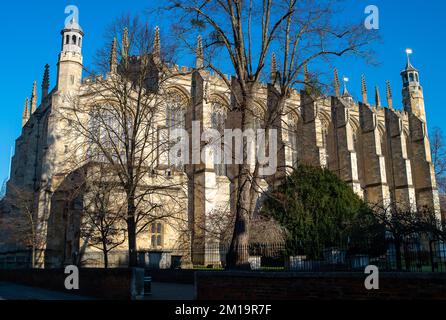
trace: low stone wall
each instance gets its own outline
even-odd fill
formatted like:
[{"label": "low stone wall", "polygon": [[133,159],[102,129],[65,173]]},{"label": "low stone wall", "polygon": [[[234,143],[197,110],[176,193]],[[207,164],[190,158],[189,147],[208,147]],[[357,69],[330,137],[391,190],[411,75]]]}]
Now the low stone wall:
[{"label": "low stone wall", "polygon": [[137,299],[143,295],[144,277],[144,269],[132,269],[79,269],[79,290],[66,290],[64,284],[67,276],[62,269],[32,269],[10,270],[0,270],[0,281],[16,283],[30,286],[37,287],[85,296],[94,297],[107,300],[130,300]]},{"label": "low stone wall", "polygon": [[198,272],[196,276],[196,291],[198,300],[368,300],[372,299],[387,300],[423,299],[428,300],[446,300],[446,273],[380,273],[380,289],[370,291],[365,289],[364,282],[367,275],[360,273],[273,273],[251,272]]}]

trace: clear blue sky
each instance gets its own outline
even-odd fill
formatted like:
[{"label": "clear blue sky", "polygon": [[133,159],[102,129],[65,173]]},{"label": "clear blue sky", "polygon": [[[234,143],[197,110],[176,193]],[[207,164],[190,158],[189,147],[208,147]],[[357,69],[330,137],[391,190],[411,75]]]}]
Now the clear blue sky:
[{"label": "clear blue sky", "polygon": [[[30,95],[33,81],[37,79],[39,90],[44,66],[47,62],[51,67],[51,85],[54,86],[57,58],[60,48],[60,33],[65,19],[64,8],[70,4],[78,5],[80,12],[80,22],[86,34],[83,47],[85,65],[91,64],[96,50],[103,46],[104,29],[118,16],[125,13],[137,14],[160,2],[136,0],[126,1],[111,0],[29,1],[18,1],[1,2],[0,19],[3,25],[0,32],[2,44],[0,52],[1,69],[0,88],[0,183],[8,176],[10,148],[20,134],[22,109],[25,98]],[[358,60],[337,61],[336,65],[342,75],[347,75],[350,79],[349,89],[356,97],[360,97],[360,75],[365,72],[370,93],[375,84],[380,86],[384,98],[385,80],[391,80],[396,108],[401,106],[401,87],[400,72],[405,64],[405,48],[410,47],[415,51],[411,61],[420,70],[422,84],[424,88],[429,128],[440,127],[446,132],[446,125],[444,121],[446,114],[446,107],[444,102],[446,67],[445,55],[446,49],[445,33],[443,24],[446,7],[446,1],[426,1],[421,5],[419,0],[349,0],[350,4],[340,19],[351,19],[358,20],[366,16],[363,12],[366,5],[374,4],[380,8],[380,34],[383,42],[375,45],[379,66],[370,66]],[[153,25],[157,24],[166,29],[169,21],[161,16],[157,16],[158,21],[150,21]]]}]

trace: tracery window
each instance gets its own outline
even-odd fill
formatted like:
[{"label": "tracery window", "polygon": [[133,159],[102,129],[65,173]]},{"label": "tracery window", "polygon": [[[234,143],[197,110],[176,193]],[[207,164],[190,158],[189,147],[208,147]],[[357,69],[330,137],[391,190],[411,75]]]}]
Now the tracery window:
[{"label": "tracery window", "polygon": [[[173,131],[179,129],[186,129],[186,125],[185,121],[187,106],[187,99],[184,94],[173,89],[168,95],[167,103],[166,108],[166,118],[167,138],[169,141]],[[165,146],[164,152],[168,159],[168,163],[169,167],[173,167],[173,160],[169,159],[169,148],[166,144],[161,141]],[[176,170],[183,171],[184,169],[184,163],[176,163],[175,168]],[[181,155],[178,155],[179,160]]]},{"label": "tracery window", "polygon": [[[211,124],[213,129],[217,130],[221,135],[222,138],[224,135],[225,126],[227,118],[227,111],[228,107],[223,101],[215,100],[212,104]],[[222,149],[220,163],[214,164],[215,168],[215,172],[217,176],[227,176],[226,166],[224,163],[224,146],[223,141],[221,141]]]},{"label": "tracery window", "polygon": [[163,246],[163,227],[162,223],[153,223],[152,222],[150,231],[151,247],[154,248],[159,248]]}]

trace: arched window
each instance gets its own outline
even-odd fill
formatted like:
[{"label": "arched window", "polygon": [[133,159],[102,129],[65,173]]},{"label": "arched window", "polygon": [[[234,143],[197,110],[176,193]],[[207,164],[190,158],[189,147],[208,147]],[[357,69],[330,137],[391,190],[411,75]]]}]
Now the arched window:
[{"label": "arched window", "polygon": [[419,77],[417,73],[415,73],[415,76],[416,82],[419,82]]},{"label": "arched window", "polygon": [[78,39],[78,46],[81,47],[82,41],[81,43],[82,39],[80,36]]},{"label": "arched window", "polygon": [[[181,92],[173,91],[168,94],[168,97],[166,103],[166,124],[167,134],[170,140],[171,135],[174,130],[179,129],[186,129],[185,117],[186,115],[186,103],[187,99]],[[184,164],[181,163],[176,165],[176,169],[180,171],[184,171]],[[168,158],[168,166],[171,167],[174,161]],[[169,149],[162,151],[168,156],[170,156]],[[162,142],[161,140],[161,145],[167,145]],[[181,155],[178,155],[180,159]]]},{"label": "arched window", "polygon": [[66,39],[65,44],[69,45],[67,44],[69,44],[70,36],[68,35],[66,35]]},{"label": "arched window", "polygon": [[[212,110],[211,121],[212,129],[217,130],[223,138],[224,133],[227,116],[227,112],[228,106],[223,102],[219,100],[215,100],[212,104]],[[216,176],[227,176],[226,166],[224,163],[224,155],[223,140],[221,144],[222,146],[221,160],[219,164],[214,164]]]},{"label": "arched window", "polygon": [[163,227],[162,223],[152,223],[150,232],[151,234],[151,247],[154,248],[158,248],[163,246]]},{"label": "arched window", "polygon": [[174,93],[169,94],[166,111],[166,125],[169,131],[176,129],[185,129],[185,110],[186,112],[185,104],[185,100],[182,94],[174,92]]},{"label": "arched window", "polygon": [[77,38],[74,34],[72,37],[72,44],[75,44],[76,46],[77,42]]},{"label": "arched window", "polygon": [[409,75],[409,81],[412,82],[414,81],[414,75],[415,74],[411,73]]},{"label": "arched window", "polygon": [[114,108],[113,106],[104,104],[105,105],[96,106],[92,108],[89,114],[89,122],[88,137],[89,143],[88,156],[96,161],[106,163],[112,159],[115,161],[126,161],[123,132],[124,131],[115,115]]}]

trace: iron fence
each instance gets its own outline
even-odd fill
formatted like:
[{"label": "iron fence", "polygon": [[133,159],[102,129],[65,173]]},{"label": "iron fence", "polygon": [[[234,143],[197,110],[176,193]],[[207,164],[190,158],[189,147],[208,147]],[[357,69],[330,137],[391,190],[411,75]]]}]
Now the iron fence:
[{"label": "iron fence", "polygon": [[[355,243],[351,242],[327,245],[325,246],[312,243],[295,245],[282,243],[254,244],[236,247],[237,255],[240,260],[248,263],[251,270],[277,271],[316,272],[341,271],[354,271],[363,272],[367,265],[377,265],[381,271],[424,272],[446,272],[446,244],[440,241],[416,239],[410,239],[398,242],[392,240],[387,240],[383,243],[367,242]],[[158,258],[153,255],[145,262],[146,268],[177,268],[222,269],[227,267],[229,246],[213,245],[200,250],[194,250],[182,253],[177,250],[171,257],[172,264],[166,263],[169,259],[169,253],[158,252]],[[183,258],[182,260],[185,264],[178,263],[178,257]],[[158,264],[159,261],[164,261],[164,263]]]},{"label": "iron fence", "polygon": [[[317,272],[340,271],[354,271],[363,272],[365,267],[369,265],[376,265],[382,271],[423,272],[446,272],[446,244],[442,241],[422,239],[408,239],[401,241],[387,240],[383,243],[378,244],[371,242],[352,243],[352,242],[324,245],[312,243],[302,244],[269,243],[265,244],[260,243],[237,247],[237,254],[239,259],[248,263],[251,270],[272,271]],[[168,250],[144,251],[138,252],[138,266],[150,269],[223,269],[227,267],[229,246],[219,244],[205,245],[200,249],[181,250],[177,249]],[[30,252],[18,251],[16,252],[0,253],[0,269],[25,268],[30,267]],[[104,267],[104,258],[101,252],[88,252],[81,255],[79,265],[85,267],[100,268]],[[128,253],[124,251],[115,251],[108,254],[109,268],[128,267]]]}]

